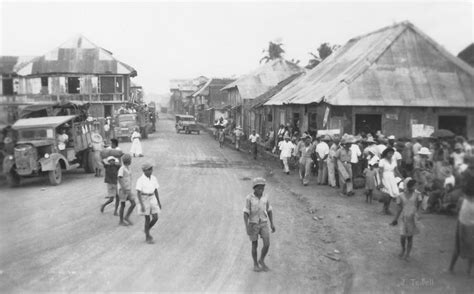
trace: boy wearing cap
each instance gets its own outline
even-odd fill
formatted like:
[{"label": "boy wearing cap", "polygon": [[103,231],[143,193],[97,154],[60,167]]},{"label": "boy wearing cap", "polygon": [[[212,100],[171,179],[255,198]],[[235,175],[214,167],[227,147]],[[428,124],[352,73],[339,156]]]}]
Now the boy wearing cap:
[{"label": "boy wearing cap", "polygon": [[[262,270],[267,271],[269,270],[264,261],[269,249],[270,243],[270,237],[268,223],[269,220],[272,233],[275,232],[275,227],[273,223],[272,208],[267,197],[263,194],[265,186],[265,179],[261,178],[255,178],[253,181],[253,188],[254,192],[250,194],[246,197],[246,203],[243,210],[244,214],[244,222],[247,233],[252,243],[252,256],[254,263],[254,271],[258,272]],[[261,253],[260,259],[257,258],[258,240],[259,235],[262,239],[264,244]]]},{"label": "boy wearing cap", "polygon": [[113,202],[115,197],[115,206],[114,215],[118,215],[117,212],[119,203],[117,185],[118,175],[118,171],[120,167],[120,164],[118,159],[112,156],[110,156],[103,160],[105,172],[105,177],[104,181],[107,187],[107,195],[105,198],[109,199],[101,206],[100,212],[103,213],[106,206]]},{"label": "boy wearing cap", "polygon": [[[161,211],[161,203],[160,203],[158,190],[159,186],[158,182],[155,176],[152,175],[153,170],[153,166],[148,163],[142,164],[143,175],[137,180],[136,185],[137,194],[140,205],[140,209],[139,214],[145,216],[145,223],[144,227],[146,238],[146,242],[149,244],[153,244],[153,238],[150,234],[150,229],[155,225],[158,220],[158,212]],[[152,219],[149,219],[151,215]]]},{"label": "boy wearing cap", "polygon": [[[118,181],[120,185],[119,193],[120,207],[119,213],[120,219],[119,225],[125,226],[134,224],[128,219],[136,205],[131,192],[132,186],[132,176],[130,168],[131,162],[131,158],[130,154],[125,154],[122,158],[123,165],[120,168],[118,172]],[[124,213],[126,201],[130,201],[130,206],[124,219]]]}]

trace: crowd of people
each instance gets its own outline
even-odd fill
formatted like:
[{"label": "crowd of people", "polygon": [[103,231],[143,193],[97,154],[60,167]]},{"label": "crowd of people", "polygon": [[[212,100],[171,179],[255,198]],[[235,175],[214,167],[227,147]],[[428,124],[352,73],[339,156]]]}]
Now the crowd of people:
[{"label": "crowd of people", "polygon": [[[283,172],[288,175],[296,170],[302,185],[308,186],[314,176],[317,185],[326,185],[339,190],[340,195],[349,197],[355,195],[354,189],[364,189],[365,201],[370,204],[377,200],[382,203],[382,214],[393,215],[390,207],[392,203],[396,203],[395,215],[390,225],[399,225],[401,251],[399,257],[408,261],[413,245],[413,237],[420,232],[422,226],[420,222],[420,212],[458,213],[458,223],[455,236],[455,248],[449,270],[452,271],[459,256],[468,260],[468,271],[471,270],[474,259],[474,160],[473,143],[460,136],[420,138],[397,138],[393,135],[386,136],[379,131],[375,134],[343,135],[316,134],[294,132],[287,126],[282,125],[276,133],[271,130],[262,138],[253,130],[247,138],[250,144],[249,151],[257,157],[257,143],[263,144],[266,150],[278,154]],[[236,150],[240,150],[243,132],[238,125],[231,133]],[[254,261],[257,267],[256,257]]]}]

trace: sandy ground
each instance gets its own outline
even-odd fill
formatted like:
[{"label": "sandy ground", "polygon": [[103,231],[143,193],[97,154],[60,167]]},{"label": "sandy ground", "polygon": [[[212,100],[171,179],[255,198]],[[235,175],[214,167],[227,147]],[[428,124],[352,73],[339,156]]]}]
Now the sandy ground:
[{"label": "sandy ground", "polygon": [[[362,225],[355,222],[347,224],[347,231],[355,234],[356,239],[344,236],[345,231],[336,230],[332,218],[341,211],[344,221],[350,220],[342,207],[346,202],[334,202],[325,196],[326,209],[317,204],[326,219],[315,222],[308,210],[309,200],[316,192],[315,186],[306,187],[305,193],[294,192],[286,182],[292,177],[280,181],[270,165],[255,161],[245,154],[227,148],[221,149],[208,134],[195,135],[175,134],[172,120],[160,120],[157,132],[143,142],[145,157],[135,158],[132,164],[135,180],[140,174],[140,164],[151,159],[156,164],[155,173],[161,185],[160,192],[163,209],[157,226],[151,230],[157,244],[151,245],[144,243],[143,219],[134,213],[132,217],[135,226],[120,227],[110,205],[102,215],[99,211],[100,204],[104,201],[105,185],[102,178],[96,178],[79,170],[66,173],[60,186],[49,186],[46,178],[28,179],[17,189],[0,187],[0,228],[0,292],[55,291],[225,291],[302,293],[327,292],[340,293],[363,289],[363,283],[357,280],[367,278],[372,289],[386,289],[377,287],[377,276],[391,273],[375,268],[359,268],[357,264],[370,262],[370,257],[377,257],[378,243],[369,248],[364,248],[364,234],[352,230]],[[272,244],[267,262],[272,271],[266,273],[253,273],[250,251],[250,243],[244,229],[242,214],[245,196],[251,192],[250,179],[257,176],[267,177],[269,181],[266,191],[274,208],[276,231],[271,237]],[[394,265],[384,264],[383,268],[401,267],[400,263],[387,253],[386,259]],[[384,241],[390,252],[396,249],[395,241]],[[353,258],[348,250],[356,248],[360,261]],[[128,150],[131,143],[123,143],[121,149]],[[327,253],[332,253],[338,261],[328,258]],[[359,271],[370,271],[360,278]]]}]

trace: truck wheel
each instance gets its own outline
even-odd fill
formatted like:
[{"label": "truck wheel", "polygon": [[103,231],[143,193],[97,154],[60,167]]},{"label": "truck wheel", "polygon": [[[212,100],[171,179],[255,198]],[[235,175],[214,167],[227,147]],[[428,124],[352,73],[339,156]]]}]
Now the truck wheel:
[{"label": "truck wheel", "polygon": [[82,166],[84,169],[86,173],[91,173],[95,172],[94,159],[94,153],[87,150],[83,152],[82,159]]},{"label": "truck wheel", "polygon": [[17,187],[19,186],[21,181],[21,177],[13,170],[6,174],[6,178],[7,182],[10,187]]},{"label": "truck wheel", "polygon": [[58,185],[61,183],[62,177],[62,171],[61,166],[59,162],[58,161],[54,170],[48,172],[50,184],[54,186]]}]

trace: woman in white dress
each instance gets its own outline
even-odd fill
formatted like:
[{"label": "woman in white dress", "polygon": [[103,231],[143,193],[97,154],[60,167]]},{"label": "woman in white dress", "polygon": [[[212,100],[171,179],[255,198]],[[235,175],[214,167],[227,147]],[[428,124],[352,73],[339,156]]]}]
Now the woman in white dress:
[{"label": "woman in white dress", "polygon": [[384,203],[384,209],[383,209],[386,214],[390,214],[389,207],[391,200],[399,196],[400,192],[399,191],[397,177],[401,177],[397,166],[397,161],[393,158],[394,152],[394,148],[388,147],[383,151],[381,156],[382,158],[379,162],[379,167],[380,177],[382,180],[382,184],[380,188],[381,191],[389,195]]},{"label": "woman in white dress", "polygon": [[133,154],[134,158],[137,154],[139,157],[143,157],[142,150],[142,148],[140,140],[141,136],[138,128],[136,128],[131,137],[132,143],[130,153]]}]

